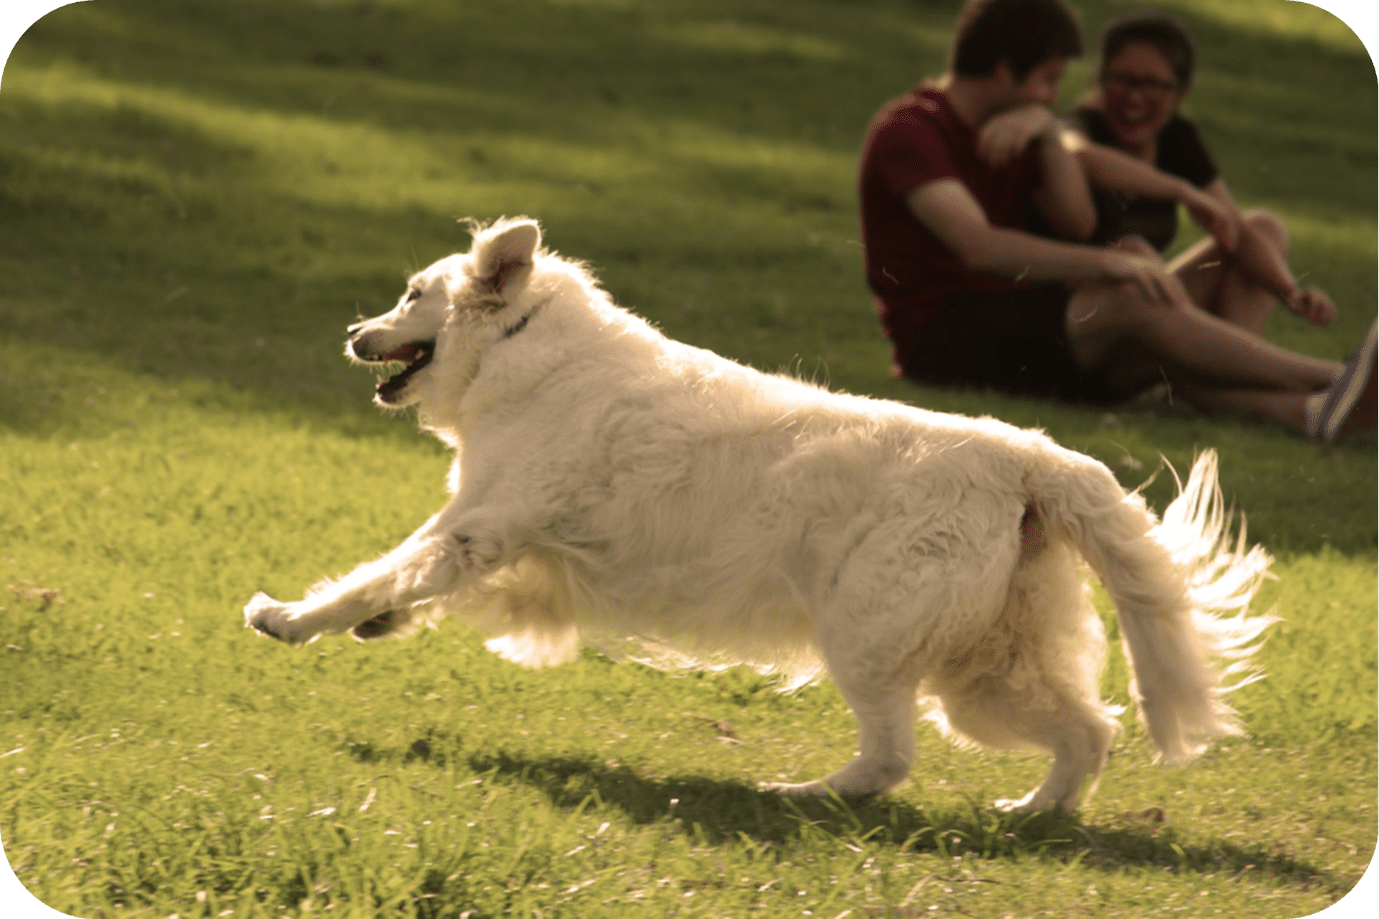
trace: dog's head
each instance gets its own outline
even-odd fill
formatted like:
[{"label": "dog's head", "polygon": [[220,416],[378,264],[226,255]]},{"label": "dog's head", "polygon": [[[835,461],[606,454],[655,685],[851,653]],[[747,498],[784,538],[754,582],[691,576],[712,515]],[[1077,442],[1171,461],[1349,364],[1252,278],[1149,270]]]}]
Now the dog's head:
[{"label": "dog's head", "polygon": [[542,235],[535,220],[502,220],[488,227],[474,226],[474,243],[470,252],[446,257],[414,275],[394,308],[388,313],[350,325],[345,354],[354,361],[384,368],[400,363],[402,368],[378,382],[374,400],[383,407],[402,408],[421,400],[427,380],[437,372],[433,362],[439,352],[453,363],[460,355],[442,353],[463,350],[475,353],[481,345],[510,333],[503,323],[510,323],[511,303],[529,281]]}]

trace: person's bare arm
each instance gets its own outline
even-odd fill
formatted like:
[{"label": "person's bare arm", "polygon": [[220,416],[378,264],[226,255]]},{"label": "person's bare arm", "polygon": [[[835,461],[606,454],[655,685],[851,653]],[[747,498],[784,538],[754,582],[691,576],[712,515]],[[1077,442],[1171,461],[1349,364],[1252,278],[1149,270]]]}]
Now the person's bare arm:
[{"label": "person's bare arm", "polygon": [[1169,199],[1182,202],[1194,220],[1227,252],[1235,251],[1240,230],[1238,211],[1227,193],[1224,199],[1205,190],[1196,188],[1191,183],[1162,171],[1150,164],[1113,148],[1093,143],[1074,131],[1064,133],[1064,145],[1073,150],[1093,186],[1129,196]]},{"label": "person's bare arm", "polygon": [[929,182],[910,190],[905,197],[908,208],[966,266],[976,271],[1013,278],[1072,283],[1100,281],[1134,283],[1153,299],[1181,302],[1188,296],[1178,280],[1158,260],[1124,252],[1047,240],[1019,230],[991,226],[979,203],[958,179],[946,178]]},{"label": "person's bare arm", "polygon": [[982,128],[978,136],[978,155],[993,165],[1001,165],[1019,156],[1030,143],[1038,144],[1043,179],[1033,195],[1033,202],[1055,233],[1064,239],[1083,240],[1090,236],[1096,226],[1096,213],[1084,169],[1061,142],[1059,125],[1047,108],[1039,105],[1027,105],[993,117]]}]

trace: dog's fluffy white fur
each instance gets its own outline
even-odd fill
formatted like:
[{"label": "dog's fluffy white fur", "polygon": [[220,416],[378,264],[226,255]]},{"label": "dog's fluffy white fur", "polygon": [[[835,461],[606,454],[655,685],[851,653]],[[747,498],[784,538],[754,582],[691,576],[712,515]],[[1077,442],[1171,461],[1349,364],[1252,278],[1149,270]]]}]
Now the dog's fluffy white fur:
[{"label": "dog's fluffy white fur", "polygon": [[1226,679],[1251,679],[1250,655],[1271,618],[1246,609],[1271,560],[1262,550],[1227,538],[1213,454],[1200,457],[1179,497],[1158,522],[1137,493],[1126,494],[1103,464],[1058,446],[1040,432],[832,392],[788,376],[768,375],[669,339],[611,302],[583,266],[541,249],[538,224],[519,218],[476,227],[471,252],[446,257],[414,276],[396,309],[351,327],[347,355],[359,362],[407,361],[406,369],[380,384],[375,400],[387,407],[417,406],[421,424],[455,450],[448,504],[395,550],[290,604],[257,593],[244,610],[248,626],[295,645],[348,629],[361,639],[406,633],[453,613],[492,636],[487,647],[510,660],[535,667],[570,661],[581,642],[654,662],[751,663],[804,682],[827,669],[853,709],[861,731],[858,757],[821,781],[767,787],[792,794],[866,794],[891,788],[907,774],[914,754],[916,704],[929,702],[941,727],[964,742],[1047,750],[1055,757],[1048,779],[1022,799],[997,803],[1029,810],[1075,806],[1104,766],[1120,710],[1099,698],[1107,641],[1080,571],[1085,558],[1115,602],[1142,721],[1163,760],[1187,760],[1210,738],[1241,730],[1224,697]]}]

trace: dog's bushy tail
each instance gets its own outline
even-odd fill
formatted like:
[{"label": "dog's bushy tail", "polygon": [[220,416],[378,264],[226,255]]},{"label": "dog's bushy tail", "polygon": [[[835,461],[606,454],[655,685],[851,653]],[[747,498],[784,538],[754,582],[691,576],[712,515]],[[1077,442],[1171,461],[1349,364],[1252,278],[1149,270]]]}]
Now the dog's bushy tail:
[{"label": "dog's bushy tail", "polygon": [[1141,719],[1164,762],[1182,762],[1200,753],[1206,741],[1218,736],[1243,733],[1237,716],[1224,699],[1226,693],[1262,676],[1251,660],[1275,615],[1249,615],[1249,605],[1273,561],[1261,547],[1246,548],[1244,521],[1233,541],[1217,478],[1217,455],[1209,450],[1197,459],[1186,484],[1158,522],[1138,493],[1126,494],[1101,464],[1079,464],[1045,480],[1046,489],[1037,489],[1032,500],[1048,524],[1068,537],[1099,576],[1114,602],[1132,677],[1131,691]]}]

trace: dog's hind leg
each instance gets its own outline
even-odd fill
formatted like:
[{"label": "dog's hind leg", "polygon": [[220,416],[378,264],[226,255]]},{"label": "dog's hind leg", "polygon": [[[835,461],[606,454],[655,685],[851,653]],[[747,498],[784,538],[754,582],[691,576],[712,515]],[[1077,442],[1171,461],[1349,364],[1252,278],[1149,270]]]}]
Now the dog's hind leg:
[{"label": "dog's hind leg", "polygon": [[1000,681],[970,686],[962,693],[946,693],[942,696],[944,713],[950,727],[971,739],[997,748],[1035,748],[1053,753],[1054,762],[1044,782],[1020,799],[1000,799],[995,802],[997,809],[1036,812],[1057,804],[1066,811],[1074,811],[1085,793],[1092,792],[1107,759],[1115,728],[1099,708],[1069,697],[1054,695],[1058,690],[1048,686],[1022,686],[1012,682]]},{"label": "dog's hind leg", "polygon": [[[923,525],[900,518],[873,524],[837,567],[835,576],[822,578],[820,590],[826,598],[818,607],[814,626],[820,651],[832,677],[852,709],[860,727],[858,756],[844,767],[820,780],[798,784],[772,784],[767,788],[791,795],[862,795],[888,790],[903,780],[913,764],[918,686],[933,664],[931,643],[935,622],[941,622],[954,605],[998,608],[1000,591],[991,589],[985,570],[953,589],[950,557],[924,544]],[[1018,549],[1013,533],[1004,545],[995,545],[984,562],[999,570],[1004,558],[1007,571]]]},{"label": "dog's hind leg", "polygon": [[849,683],[835,675],[835,679],[852,709],[859,725],[859,750],[857,756],[844,767],[822,779],[798,784],[768,783],[762,785],[763,789],[794,796],[827,796],[831,792],[845,796],[865,795],[885,791],[900,783],[910,771],[915,749],[916,684],[913,680],[883,681],[876,684]]},{"label": "dog's hind leg", "polygon": [[948,663],[934,684],[949,726],[973,741],[999,748],[1033,748],[1052,752],[1055,761],[1045,781],[1021,799],[996,801],[997,808],[1037,812],[1055,804],[1071,812],[1085,791],[1090,794],[1106,761],[1116,726],[1116,709],[1100,702],[1099,682],[1105,659],[1106,637],[1069,545],[1049,539],[1037,515],[1029,514],[1022,524],[1022,550],[999,620],[969,652]]},{"label": "dog's hind leg", "polygon": [[[900,783],[908,774],[914,759],[917,690],[920,676],[911,655],[899,649],[903,642],[893,632],[894,625],[904,628],[904,618],[891,609],[866,616],[847,615],[844,610],[868,606],[864,593],[856,592],[835,598],[819,617],[816,625],[820,650],[831,675],[856,717],[859,729],[858,752],[852,761],[823,779],[798,784],[770,783],[764,788],[794,796],[863,795],[885,791]],[[888,599],[892,607],[903,607],[907,600],[893,597]]]}]

